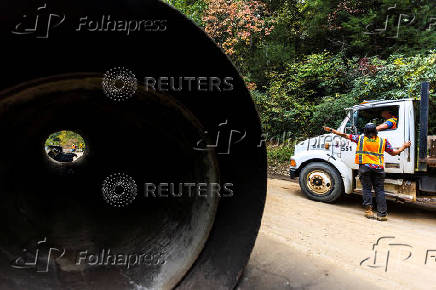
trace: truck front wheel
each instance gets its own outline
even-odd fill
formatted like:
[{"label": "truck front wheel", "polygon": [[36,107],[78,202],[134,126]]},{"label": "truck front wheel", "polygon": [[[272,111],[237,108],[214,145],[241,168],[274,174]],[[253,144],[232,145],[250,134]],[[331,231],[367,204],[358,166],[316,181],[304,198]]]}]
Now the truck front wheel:
[{"label": "truck front wheel", "polygon": [[314,162],[308,164],[302,169],[299,180],[299,183],[302,190],[310,199],[318,201],[331,203],[337,200],[341,196],[344,191],[343,183],[340,175],[338,171],[330,165],[326,163],[320,162]]}]

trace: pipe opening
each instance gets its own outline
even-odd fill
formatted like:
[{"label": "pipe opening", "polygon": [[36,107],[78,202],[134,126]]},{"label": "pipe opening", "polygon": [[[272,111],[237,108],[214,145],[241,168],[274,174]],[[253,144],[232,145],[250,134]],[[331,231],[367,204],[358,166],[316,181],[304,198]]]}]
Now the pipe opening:
[{"label": "pipe opening", "polygon": [[68,163],[75,162],[84,157],[86,149],[86,144],[84,138],[79,134],[75,132],[66,130],[62,130],[51,134],[46,140],[44,145],[46,153],[50,160],[55,162]]}]

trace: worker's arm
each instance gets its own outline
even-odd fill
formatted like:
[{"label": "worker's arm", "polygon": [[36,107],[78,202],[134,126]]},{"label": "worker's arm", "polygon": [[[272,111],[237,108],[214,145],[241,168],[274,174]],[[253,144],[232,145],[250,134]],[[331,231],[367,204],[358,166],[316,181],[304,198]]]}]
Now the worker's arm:
[{"label": "worker's arm", "polygon": [[382,131],[388,129],[389,129],[389,125],[386,123],[384,123],[376,127],[377,131]]},{"label": "worker's arm", "polygon": [[409,141],[405,143],[397,150],[386,150],[386,152],[392,156],[394,156],[398,155],[405,150],[405,149],[410,147],[411,145],[411,141]]},{"label": "worker's arm", "polygon": [[343,133],[342,133],[334,129],[324,126],[323,125],[323,129],[328,132],[331,132],[344,138],[351,140],[349,136],[351,135]]},{"label": "worker's arm", "polygon": [[392,129],[394,126],[394,121],[396,124],[396,120],[395,122],[394,118],[390,118],[392,119],[388,119],[387,121],[380,125],[376,127],[377,131],[381,131],[389,129]]}]

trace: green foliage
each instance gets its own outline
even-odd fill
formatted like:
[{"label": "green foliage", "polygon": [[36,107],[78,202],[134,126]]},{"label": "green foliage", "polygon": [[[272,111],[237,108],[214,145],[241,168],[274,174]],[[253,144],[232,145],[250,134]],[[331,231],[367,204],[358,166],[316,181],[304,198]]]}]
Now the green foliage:
[{"label": "green foliage", "polygon": [[[436,86],[436,51],[425,54],[408,57],[404,57],[401,55],[393,55],[386,60],[382,60],[376,57],[370,58],[365,62],[361,60],[360,64],[355,64],[352,71],[348,72],[354,77],[351,83],[351,88],[343,94],[338,94],[337,98],[325,97],[323,101],[315,107],[313,118],[314,123],[325,123],[332,127],[338,127],[343,116],[343,108],[350,107],[365,100],[394,99],[399,99],[410,98],[419,99],[420,93],[421,83],[425,81],[430,81],[431,93],[431,97],[436,104],[436,96],[435,92]],[[430,125],[435,128],[436,122],[434,117],[430,119]],[[339,116],[331,120],[326,120],[326,116],[333,116]]]},{"label": "green foliage", "polygon": [[386,60],[382,60],[376,57],[370,58],[367,66],[371,66],[376,67],[376,72],[367,74],[353,80],[353,88],[349,94],[355,96],[358,101],[373,99],[388,99],[419,98],[421,82],[430,81],[432,89],[434,90],[436,83],[435,79],[436,75],[436,51],[434,51],[423,55],[419,54],[411,57],[405,57],[401,55],[392,55]]},{"label": "green foliage", "polygon": [[312,136],[315,135],[324,133],[321,128],[322,124],[334,128],[338,128],[345,116],[345,108],[351,107],[359,103],[356,100],[353,96],[348,94],[343,95],[337,95],[333,97],[324,97],[320,103],[313,108],[313,113],[311,121],[314,125]]},{"label": "green foliage", "polygon": [[199,26],[203,26],[203,23],[202,18],[204,14],[204,12],[207,7],[206,1],[200,0],[165,0],[163,1],[173,6],[184,14],[192,20]]},{"label": "green foliage", "polygon": [[256,84],[258,88],[264,88],[268,83],[268,74],[273,71],[280,71],[284,69],[287,63],[294,61],[298,55],[298,51],[302,41],[301,34],[302,4],[297,1],[282,0],[280,1],[270,1],[269,6],[271,14],[268,20],[274,22],[274,28],[269,36],[252,49],[250,57],[246,59],[246,64],[249,69],[246,74]]},{"label": "green foliage", "polygon": [[288,146],[284,145],[274,146],[270,145],[268,146],[267,147],[267,151],[268,163],[271,164],[276,164],[289,162],[290,158],[291,154],[292,155],[294,150],[294,146]]},{"label": "green foliage", "polygon": [[[258,85],[262,85],[265,68],[262,66],[269,63],[269,59],[267,55],[270,46],[263,46],[267,38],[274,29],[275,22],[267,6],[262,1],[248,0],[231,1],[225,0],[208,0],[208,6],[202,19],[204,24],[204,29],[207,34],[212,37],[215,41],[232,60],[244,77],[249,80],[255,81]],[[248,85],[252,88],[257,87],[253,84]],[[262,55],[265,51],[266,57]]]},{"label": "green foliage", "polygon": [[253,96],[262,119],[264,125],[264,129],[269,133],[274,135],[289,131],[293,133],[293,137],[306,136],[310,136],[318,126],[312,123],[313,112],[315,107],[326,98],[336,97],[340,93],[346,91],[349,77],[348,73],[348,62],[344,60],[340,54],[332,56],[325,52],[325,53],[309,55],[299,62],[292,62],[286,65],[285,69],[279,72],[273,72],[269,75],[270,81],[267,93],[254,92]]},{"label": "green foliage", "polygon": [[402,0],[316,0],[308,1],[304,9],[305,16],[303,22],[307,36],[306,49],[313,51],[312,48],[324,49],[328,48],[331,51],[343,51],[349,56],[357,55],[358,57],[379,55],[385,58],[391,54],[400,53],[409,56],[419,53],[423,53],[429,49],[433,49],[436,42],[435,28],[432,29],[430,25],[436,12],[436,6],[434,0],[422,0],[418,1]]},{"label": "green foliage", "polygon": [[74,132],[70,131],[60,131],[50,135],[48,139],[46,141],[45,146],[54,145],[61,146],[65,149],[70,149],[73,144],[77,145],[78,147],[81,143],[85,145],[85,142],[83,138],[78,134]]},{"label": "green foliage", "polygon": [[[326,53],[309,55],[300,62],[291,62],[281,73],[271,73],[270,82],[267,93],[257,91],[253,92],[253,96],[262,120],[265,131],[273,135],[278,135],[284,132],[293,132],[292,137],[308,137],[322,133],[321,126],[326,125],[337,128],[345,115],[344,109],[365,100],[415,98],[419,98],[421,82],[430,80],[431,88],[431,98],[436,102],[436,50],[427,54],[410,57],[395,55],[385,60],[375,57],[364,60],[346,60],[341,54],[333,55]],[[433,117],[430,121],[432,126],[436,122]]]},{"label": "green foliage", "polygon": [[[190,0],[166,0],[196,21],[224,50],[232,59],[247,83],[259,112],[265,132],[270,136],[282,135],[286,131],[290,138],[305,138],[323,133],[322,126],[338,127],[345,115],[344,109],[365,100],[415,98],[419,97],[421,82],[430,80],[432,112],[436,112],[436,49],[436,27],[434,19],[436,12],[436,2],[432,0],[313,0],[309,1],[293,0]],[[288,161],[290,153],[283,148],[269,147],[269,159]],[[430,132],[436,133],[436,119],[433,114],[430,119]]]}]

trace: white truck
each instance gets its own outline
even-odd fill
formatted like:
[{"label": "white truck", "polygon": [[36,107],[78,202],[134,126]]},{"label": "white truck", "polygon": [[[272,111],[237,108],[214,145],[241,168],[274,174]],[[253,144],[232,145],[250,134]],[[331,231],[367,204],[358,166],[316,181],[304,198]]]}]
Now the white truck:
[{"label": "white truck", "polygon": [[[380,124],[385,121],[381,116],[381,111],[389,111],[398,117],[397,129],[380,131],[379,136],[387,139],[396,150],[405,142],[410,140],[412,145],[398,156],[391,156],[385,152],[385,170],[386,174],[385,185],[386,197],[395,201],[419,204],[436,208],[436,132],[429,132],[435,136],[428,135],[429,119],[432,124],[436,117],[436,112],[429,112],[429,83],[422,83],[421,100],[410,99],[367,101],[347,109],[347,115],[337,130],[341,132],[358,135],[363,134],[363,126],[369,122]],[[358,164],[355,164],[355,153],[357,144],[349,140],[333,134],[326,134],[300,142],[295,145],[295,151],[290,161],[290,178],[299,177],[299,183],[302,190],[310,199],[325,202],[333,202],[344,194],[362,194],[362,188],[358,176]]]}]

